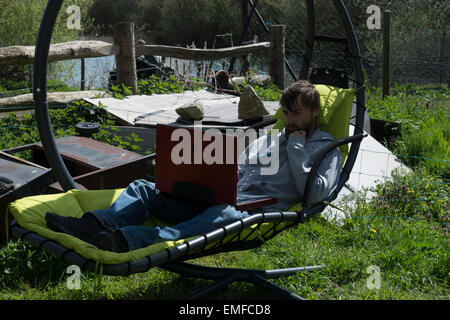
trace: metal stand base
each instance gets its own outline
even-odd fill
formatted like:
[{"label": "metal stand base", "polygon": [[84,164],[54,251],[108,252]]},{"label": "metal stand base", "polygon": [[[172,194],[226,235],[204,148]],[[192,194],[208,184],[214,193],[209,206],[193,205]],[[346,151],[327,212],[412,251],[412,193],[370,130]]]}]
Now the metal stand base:
[{"label": "metal stand base", "polygon": [[293,275],[299,272],[313,271],[321,268],[324,266],[314,266],[291,268],[270,270],[248,269],[220,268],[208,267],[183,262],[164,265],[166,266],[160,267],[170,272],[174,272],[184,276],[212,280],[216,281],[187,295],[179,300],[189,300],[200,299],[229,285],[234,282],[246,282],[255,284],[264,288],[270,292],[283,299],[298,300],[305,300],[305,299],[267,280],[268,279],[278,278]]}]

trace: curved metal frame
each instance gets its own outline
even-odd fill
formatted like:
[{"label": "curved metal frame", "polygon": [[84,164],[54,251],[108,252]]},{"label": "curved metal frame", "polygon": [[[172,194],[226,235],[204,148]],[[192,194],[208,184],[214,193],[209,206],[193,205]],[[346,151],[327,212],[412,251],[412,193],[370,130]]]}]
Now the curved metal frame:
[{"label": "curved metal frame", "polygon": [[[73,179],[67,169],[58,151],[52,130],[48,112],[47,91],[47,81],[48,57],[51,39],[55,23],[64,0],[49,0],[43,17],[38,35],[35,54],[33,95],[35,100],[35,108],[37,125],[46,156],[58,180],[65,191],[72,189],[78,189]],[[353,66],[356,76],[356,82],[362,88],[357,93],[357,104],[355,130],[355,134],[361,134],[364,123],[365,87],[363,87],[364,81],[364,75],[360,51],[355,32],[348,13],[342,0],[332,0],[338,12],[346,30],[346,37],[349,41],[349,46],[352,54]],[[306,61],[310,62],[312,57],[315,34],[315,19],[314,0],[307,0],[308,24],[308,33],[307,38],[308,44],[305,54]],[[343,170],[347,176],[341,176],[338,186],[339,191],[347,180],[356,159],[360,142],[353,142]],[[304,78],[307,73],[308,65],[304,65],[301,72],[301,78]]]},{"label": "curved metal frame", "polygon": [[[343,24],[352,58],[352,63],[355,74],[357,88],[356,95],[356,114],[354,135],[363,134],[364,119],[365,111],[365,94],[363,66],[358,41],[350,17],[342,0],[332,0],[335,6]],[[302,68],[300,75],[300,79],[306,79],[309,70],[314,48],[314,43],[316,38],[315,19],[315,13],[314,0],[307,0],[307,15],[308,25],[305,55],[305,63]],[[334,200],[347,182],[357,157],[361,141],[361,139],[355,139],[352,143],[338,182],[336,189],[330,197],[325,199],[328,203]],[[308,208],[309,193],[306,192],[303,202],[303,215],[307,218],[323,210],[327,206],[322,203],[316,204],[312,208]],[[312,182],[312,177],[310,176],[304,189],[309,190]]]},{"label": "curved metal frame", "polygon": [[[236,233],[255,224],[270,222],[275,224],[283,222],[297,222],[299,215],[295,212],[258,214],[239,220],[220,229],[208,233],[177,246],[162,251],[156,254],[137,261],[111,265],[102,265],[102,275],[127,276],[133,273],[146,272],[152,267],[159,266],[164,269],[185,276],[216,281],[181,298],[185,300],[199,299],[226,286],[234,281],[249,282],[261,286],[283,299],[303,300],[303,298],[294,294],[283,288],[267,280],[293,275],[300,272],[314,271],[323,267],[319,266],[313,266],[272,270],[221,268],[208,267],[182,262],[176,262],[179,257],[187,257],[191,252],[195,255],[197,251],[217,241],[223,240],[227,235]],[[99,265],[94,261],[86,259],[71,249],[67,248],[52,240],[47,239],[33,232],[23,229],[14,221],[11,227],[11,231],[15,237],[57,256],[69,263],[80,266],[86,271],[99,272]]]},{"label": "curved metal frame", "polygon": [[[309,195],[305,195],[303,212],[285,212],[266,214],[258,214],[211,232],[201,237],[165,251],[157,255],[136,262],[102,267],[104,274],[119,275],[125,275],[137,272],[145,272],[153,266],[161,266],[165,269],[189,276],[211,279],[219,279],[217,283],[201,291],[202,294],[218,289],[233,281],[249,281],[257,284],[261,284],[284,297],[296,299],[300,298],[264,279],[276,275],[276,277],[316,269],[320,267],[283,269],[278,271],[250,270],[218,268],[210,268],[182,263],[171,263],[197,248],[203,248],[214,240],[222,239],[236,228],[242,228],[246,225],[264,222],[269,218],[273,220],[284,220],[302,222],[323,210],[327,206],[322,203],[316,205],[311,208],[307,208]],[[65,191],[72,189],[78,189],[73,179],[66,168],[58,151],[52,130],[48,112],[47,93],[47,77],[48,57],[51,39],[55,23],[64,0],[49,0],[42,19],[36,46],[34,69],[34,93],[36,118],[39,132],[46,156],[58,180]],[[346,37],[349,42],[357,84],[362,87],[357,93],[357,108],[355,124],[355,135],[337,142],[337,145],[351,142],[351,147],[335,191],[326,201],[331,201],[335,199],[349,177],[351,171],[356,159],[360,143],[364,135],[361,134],[364,121],[365,88],[363,87],[364,79],[362,64],[358,42],[350,18],[342,0],[332,0],[345,27]],[[56,254],[65,260],[82,266],[93,271],[97,270],[95,262],[87,260],[74,252],[50,240],[45,239],[34,233],[25,230],[13,223],[11,230],[16,237],[23,239],[41,248]],[[307,39],[308,43],[305,54],[305,61],[309,63],[312,57],[315,34],[315,13],[313,0],[306,0],[308,15],[308,32]],[[304,65],[299,78],[305,78],[310,65]],[[200,292],[188,297],[199,297]],[[320,160],[315,166],[320,165]],[[313,181],[310,177],[309,184]]]},{"label": "curved metal frame", "polygon": [[58,181],[65,191],[72,189],[78,189],[73,179],[67,169],[58,151],[52,129],[48,110],[47,93],[47,82],[48,60],[50,45],[55,23],[64,0],[49,0],[42,19],[39,31],[35,50],[34,69],[33,94],[35,102],[35,113],[38,129],[45,154],[53,171]]}]

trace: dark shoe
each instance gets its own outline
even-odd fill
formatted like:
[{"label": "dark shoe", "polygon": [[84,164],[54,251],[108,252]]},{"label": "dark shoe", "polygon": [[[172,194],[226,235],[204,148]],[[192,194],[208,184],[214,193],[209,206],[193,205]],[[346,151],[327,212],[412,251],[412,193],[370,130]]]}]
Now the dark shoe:
[{"label": "dark shoe", "polygon": [[128,243],[123,235],[120,231],[113,232],[109,231],[100,232],[95,235],[92,240],[92,244],[96,246],[100,249],[115,252],[125,252],[129,251]]},{"label": "dark shoe", "polygon": [[92,243],[92,239],[94,235],[100,232],[106,231],[110,231],[110,229],[100,223],[92,214],[88,213],[84,214],[81,218],[65,217],[51,212],[47,212],[45,218],[48,227],[54,231],[69,234],[89,243]]}]

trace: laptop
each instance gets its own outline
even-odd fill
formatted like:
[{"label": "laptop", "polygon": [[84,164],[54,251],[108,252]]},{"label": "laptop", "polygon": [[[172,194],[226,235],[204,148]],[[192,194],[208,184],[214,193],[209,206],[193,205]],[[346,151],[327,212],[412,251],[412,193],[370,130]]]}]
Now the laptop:
[{"label": "laptop", "polygon": [[209,130],[205,131],[200,128],[189,128],[172,125],[157,124],[156,129],[156,161],[155,180],[156,188],[163,192],[187,199],[204,202],[213,205],[227,203],[235,207],[240,211],[251,210],[276,203],[276,199],[271,197],[256,200],[237,203],[237,198],[238,141],[236,136],[227,135]]}]

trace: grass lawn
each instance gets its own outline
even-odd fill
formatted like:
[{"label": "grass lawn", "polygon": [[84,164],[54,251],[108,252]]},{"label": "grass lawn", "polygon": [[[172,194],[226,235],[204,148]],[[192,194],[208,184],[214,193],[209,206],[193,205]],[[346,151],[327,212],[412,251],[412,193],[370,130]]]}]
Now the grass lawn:
[{"label": "grass lawn", "polygon": [[[322,264],[324,269],[272,281],[308,299],[449,299],[448,282],[449,272],[448,249],[448,236],[440,229],[435,229],[428,222],[390,218],[374,218],[366,219],[362,216],[347,220],[341,228],[318,217],[305,224],[286,231],[259,248],[247,251],[227,253],[201,258],[194,261],[209,266],[243,267],[269,269]],[[7,275],[3,277],[0,299],[173,299],[189,293],[192,289],[203,286],[208,281],[189,279],[155,268],[144,274],[135,274],[128,277],[99,276],[85,272],[81,280],[81,290],[70,290],[67,286],[66,264],[42,252],[36,253],[33,248],[22,243],[9,244],[8,253],[11,265]],[[273,299],[271,295],[251,285],[237,283],[209,298],[216,299]],[[380,267],[380,289],[369,290],[367,283],[370,279],[369,267],[374,265]]]},{"label": "grass lawn", "polygon": [[[364,190],[350,198],[354,204],[341,208],[347,215],[341,224],[327,221],[318,215],[306,223],[285,231],[258,248],[248,251],[224,253],[197,259],[192,262],[210,266],[238,267],[267,269],[284,268],[313,265],[325,265],[321,270],[273,280],[277,284],[307,299],[333,300],[344,299],[449,299],[450,257],[449,242],[449,148],[448,141],[450,132],[449,90],[444,86],[420,88],[414,85],[393,88],[393,96],[382,101],[380,91],[373,88],[368,91],[367,107],[371,116],[381,119],[397,121],[402,124],[400,138],[392,143],[391,149],[395,153],[409,156],[401,158],[415,170],[412,174],[394,174],[392,180],[381,183],[376,188],[377,198],[369,202],[364,201]],[[122,277],[101,276],[88,272],[82,273],[80,290],[69,289],[67,285],[67,264],[59,259],[19,241],[11,241],[0,248],[0,299],[176,299],[208,283],[208,281],[189,279],[155,268],[146,273]],[[235,283],[218,293],[210,296],[211,299],[270,299],[275,298],[252,284]],[[97,116],[92,112],[81,112],[70,114],[61,110],[52,115],[65,124],[84,116],[88,117]],[[27,139],[35,139],[34,133],[22,127],[20,144]],[[14,127],[19,123],[11,117],[7,125]],[[379,270],[379,277],[375,279],[372,271]],[[72,133],[61,128],[60,135]],[[121,146],[128,147],[133,143],[128,141]],[[13,136],[18,136],[11,130],[6,131]],[[272,89],[268,96],[275,95]]]}]

